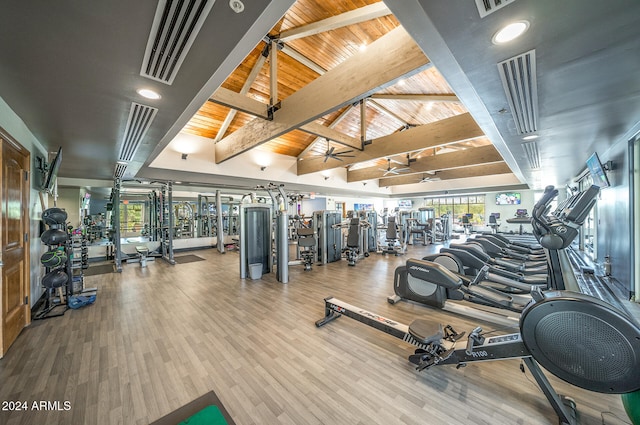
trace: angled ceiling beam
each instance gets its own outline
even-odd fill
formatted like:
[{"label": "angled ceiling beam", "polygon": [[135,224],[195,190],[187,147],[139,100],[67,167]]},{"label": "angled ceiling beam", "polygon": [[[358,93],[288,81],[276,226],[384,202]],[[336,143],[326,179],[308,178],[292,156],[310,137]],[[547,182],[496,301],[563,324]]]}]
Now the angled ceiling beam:
[{"label": "angled ceiling beam", "polygon": [[209,101],[243,112],[266,119],[268,119],[268,105],[247,96],[222,87],[219,87],[213,95],[209,99]]},{"label": "angled ceiling beam", "polygon": [[[346,117],[351,110],[354,105],[349,105],[338,117],[326,127],[332,129],[336,126]],[[313,146],[321,140],[323,140],[323,137],[318,137],[312,141],[298,156],[298,158],[303,156],[313,148]]]},{"label": "angled ceiling beam", "polygon": [[[263,53],[259,56],[242,88],[239,93],[245,96],[249,91],[251,86],[255,81],[266,60],[266,55],[264,50]],[[237,113],[237,109],[231,109],[228,113],[215,138],[213,142],[217,142],[224,137]]]},{"label": "angled ceiling beam", "polygon": [[480,137],[484,134],[469,113],[466,113],[435,122],[412,128],[373,140],[371,144],[366,146],[364,151],[354,153],[354,158],[343,158],[342,162],[332,161],[322,162],[322,158],[305,159],[297,161],[297,174],[301,175],[381,158],[393,155],[397,155],[431,147],[442,146]]},{"label": "angled ceiling beam", "polygon": [[311,122],[299,127],[299,129],[322,138],[326,138],[349,147],[360,149],[362,145],[359,139],[352,137],[316,122]]},{"label": "angled ceiling beam", "polygon": [[[470,148],[453,152],[417,158],[410,164],[410,174],[465,167],[502,161],[504,160],[492,144],[480,147]],[[352,182],[380,178],[384,177],[384,171],[381,171],[379,167],[369,167],[347,172],[347,181]],[[408,175],[408,172],[402,175]]]},{"label": "angled ceiling beam", "polygon": [[374,94],[369,98],[374,99],[396,100],[401,101],[418,101],[443,102],[461,102],[455,94]]},{"label": "angled ceiling beam", "polygon": [[376,109],[380,112],[397,121],[403,126],[407,126],[408,124],[406,121],[390,110],[374,100],[369,100],[368,105]]},{"label": "angled ceiling beam", "polygon": [[285,44],[282,47],[280,51],[284,54],[290,57],[305,66],[319,74],[322,75],[327,71],[325,69],[308,58],[296,50],[292,48]]},{"label": "angled ceiling beam", "polygon": [[281,41],[286,42],[332,30],[385,16],[392,13],[381,0],[380,2],[369,5],[322,20],[285,31],[279,34],[278,39]]},{"label": "angled ceiling beam", "polygon": [[424,173],[382,178],[378,181],[380,187],[384,187],[420,183],[423,178],[433,177],[442,180],[446,180],[502,174],[513,173],[505,162],[499,162],[497,163],[439,171],[432,175]]},{"label": "angled ceiling beam", "polygon": [[[374,92],[393,84],[399,79],[421,72],[428,61],[424,54],[402,27],[397,27],[368,46],[367,50],[358,52],[296,92],[281,101],[281,109],[277,111],[272,121],[265,121],[261,119],[254,119],[246,125],[218,142],[215,147],[216,151],[216,163],[222,162],[318,118],[330,112],[369,96]],[[361,74],[363,69],[367,69],[367,75]]]}]

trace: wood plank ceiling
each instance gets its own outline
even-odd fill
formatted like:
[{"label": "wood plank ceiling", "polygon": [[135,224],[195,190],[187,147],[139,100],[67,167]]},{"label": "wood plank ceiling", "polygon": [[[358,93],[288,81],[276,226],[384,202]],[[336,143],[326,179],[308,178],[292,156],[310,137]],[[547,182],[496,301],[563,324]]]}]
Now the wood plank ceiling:
[{"label": "wood plank ceiling", "polygon": [[[324,101],[328,109],[310,113],[311,121],[292,108],[300,108],[301,101],[294,96],[288,105],[287,99],[294,94],[313,83],[329,96],[340,97],[341,92],[331,93],[331,88],[342,83],[350,87],[350,81],[335,81],[330,78],[345,78],[344,69],[357,69],[359,74],[352,77],[354,86],[371,77],[372,66],[358,66],[358,62],[394,61],[386,55],[373,56],[366,51],[403,36],[391,33],[404,32],[396,19],[381,1],[357,0],[333,2],[318,0],[299,0],[235,70],[184,128],[184,132],[210,138],[216,143],[216,163],[249,148],[265,150],[298,158],[298,175],[348,165],[348,182],[377,179],[382,187],[436,180],[511,173],[499,154],[479,129],[438,71],[420,51],[423,58],[415,62],[418,66],[401,76],[390,75],[391,81],[376,85],[372,91],[362,82],[362,95],[349,104],[332,106],[331,99],[305,98],[309,109]],[[242,147],[230,135],[242,129],[246,130],[264,126],[267,141],[257,140]],[[225,144],[225,156],[218,154],[218,148]],[[277,121],[284,116],[288,117],[285,124]],[[271,138],[282,127],[284,133]],[[415,44],[409,37],[405,44]]]}]

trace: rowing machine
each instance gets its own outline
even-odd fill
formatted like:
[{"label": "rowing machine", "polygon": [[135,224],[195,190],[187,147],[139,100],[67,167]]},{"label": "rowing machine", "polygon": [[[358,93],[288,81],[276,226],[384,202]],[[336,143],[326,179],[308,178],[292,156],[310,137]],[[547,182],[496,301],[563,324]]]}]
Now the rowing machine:
[{"label": "rowing machine", "polygon": [[520,332],[487,338],[483,336],[481,327],[474,329],[469,335],[465,349],[455,349],[456,342],[465,334],[458,333],[450,326],[442,326],[434,333],[430,323],[420,319],[415,320],[408,326],[349,304],[331,297],[325,298],[325,317],[316,322],[317,328],[345,315],[419,347],[408,359],[421,371],[439,365],[454,364],[459,368],[470,362],[522,358],[534,378],[563,424],[576,424],[576,414],[574,401],[557,394],[542,371],[538,363],[550,372],[569,383],[592,391],[615,394],[632,392],[640,389],[640,370],[637,366],[637,361],[640,357],[640,328],[624,314],[605,302],[583,294],[560,291],[543,293],[539,290],[532,292],[533,302],[526,307],[520,318]]}]

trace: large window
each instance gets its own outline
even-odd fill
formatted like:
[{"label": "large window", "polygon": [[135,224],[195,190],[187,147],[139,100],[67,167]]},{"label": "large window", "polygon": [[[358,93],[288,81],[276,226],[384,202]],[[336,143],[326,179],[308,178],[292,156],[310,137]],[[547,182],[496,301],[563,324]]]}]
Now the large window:
[{"label": "large window", "polygon": [[485,220],[485,195],[472,195],[470,196],[457,196],[449,197],[429,198],[425,199],[425,205],[434,209],[436,216],[441,216],[445,214],[451,214],[455,223],[462,222],[462,217],[467,214],[474,214],[469,223],[476,224],[484,224]]}]

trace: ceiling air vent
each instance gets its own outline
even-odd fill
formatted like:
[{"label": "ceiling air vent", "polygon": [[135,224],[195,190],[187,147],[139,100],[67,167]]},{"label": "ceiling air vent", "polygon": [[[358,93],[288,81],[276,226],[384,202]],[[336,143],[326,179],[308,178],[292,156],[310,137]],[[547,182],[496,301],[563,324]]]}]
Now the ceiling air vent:
[{"label": "ceiling air vent", "polygon": [[146,49],[140,75],[171,85],[182,63],[213,5],[216,0],[159,0]]},{"label": "ceiling air vent", "polygon": [[532,142],[523,143],[522,146],[525,152],[527,160],[528,160],[530,168],[534,170],[536,169],[540,169],[541,166],[540,161],[540,157],[537,142],[534,141]]},{"label": "ceiling air vent", "polygon": [[481,18],[483,18],[488,15],[506,6],[515,2],[515,0],[475,0],[475,2]]},{"label": "ceiling air vent", "polygon": [[116,164],[114,174],[114,178],[122,178],[126,170],[127,166],[128,165],[120,164]]},{"label": "ceiling air vent", "polygon": [[499,63],[498,69],[512,114],[519,134],[528,134],[536,131],[538,126],[538,99],[536,73],[535,49]]},{"label": "ceiling air vent", "polygon": [[149,128],[158,110],[159,109],[132,102],[131,108],[123,137],[118,158],[119,161],[130,162],[139,146],[141,141]]}]

